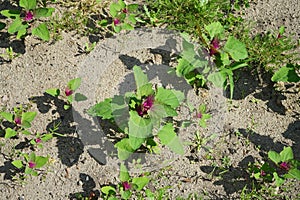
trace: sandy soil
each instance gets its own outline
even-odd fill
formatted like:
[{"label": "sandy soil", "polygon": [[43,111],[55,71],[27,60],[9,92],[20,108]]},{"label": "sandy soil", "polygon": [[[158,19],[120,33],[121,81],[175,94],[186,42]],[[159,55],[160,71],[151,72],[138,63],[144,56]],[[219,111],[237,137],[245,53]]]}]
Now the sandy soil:
[{"label": "sandy soil", "polygon": [[[146,40],[141,40],[136,45],[140,48],[129,52],[127,47],[114,46],[129,35],[123,34],[100,41],[91,54],[80,53],[80,49],[89,41],[87,37],[81,37],[72,32],[63,34],[63,39],[56,42],[43,43],[32,37],[28,37],[23,41],[10,41],[5,34],[0,32],[0,50],[4,51],[6,47],[11,46],[21,54],[10,63],[0,60],[0,107],[11,108],[19,103],[24,104],[32,102],[33,109],[39,112],[32,128],[33,132],[44,132],[60,122],[59,132],[67,137],[56,137],[45,145],[43,149],[38,149],[37,153],[41,155],[49,154],[53,161],[45,176],[29,178],[23,187],[11,180],[15,171],[7,158],[11,147],[23,142],[24,138],[8,141],[1,137],[0,143],[7,143],[1,148],[0,163],[0,185],[1,199],[72,199],[77,192],[88,196],[92,190],[98,195],[101,186],[118,183],[118,163],[115,158],[104,158],[100,152],[101,147],[110,148],[112,143],[107,145],[94,139],[99,137],[99,130],[88,136],[81,127],[97,126],[96,122],[82,114],[83,109],[99,100],[132,89],[134,84],[131,67],[135,64],[143,66],[153,81],[167,81],[163,68],[172,64],[172,57],[169,51],[161,51],[161,47],[144,45]],[[249,162],[261,161],[269,150],[281,151],[284,146],[292,146],[296,159],[300,159],[300,108],[299,103],[300,97],[299,88],[292,87],[291,92],[276,92],[266,76],[263,83],[244,69],[239,74],[232,103],[225,99],[222,90],[201,90],[198,96],[183,83],[177,86],[185,89],[189,99],[193,104],[206,103],[209,111],[214,116],[206,130],[196,126],[180,129],[179,136],[186,141],[191,141],[195,130],[200,130],[203,137],[209,137],[213,131],[218,136],[206,144],[213,149],[211,154],[215,159],[206,159],[207,152],[204,147],[198,154],[191,146],[186,146],[186,154],[180,158],[168,153],[159,159],[171,158],[172,167],[151,167],[152,175],[157,178],[148,186],[153,190],[166,186],[172,186],[168,191],[172,200],[177,196],[186,196],[191,193],[203,194],[204,199],[238,199],[244,186],[251,187],[250,177],[246,170]],[[296,33],[295,37],[299,39],[300,31],[299,17],[300,4],[297,0],[281,1],[269,0],[267,1],[252,1],[251,6],[247,11],[245,17],[257,21],[259,31],[284,25],[289,33]],[[93,76],[79,91],[89,97],[89,101],[74,106],[73,110],[64,111],[62,99],[56,99],[44,94],[45,89],[54,88],[64,89],[68,81],[79,76],[89,79],[92,72]],[[290,181],[285,185],[288,189],[283,195],[292,199],[299,198],[299,182]],[[153,31],[158,35],[157,30],[137,32],[142,37]],[[182,108],[179,120],[187,118],[186,111]],[[96,76],[100,69],[105,70],[100,77]],[[78,124],[78,115],[85,124]],[[172,87],[176,87],[177,82],[174,78]],[[176,47],[170,46],[164,47],[168,50]],[[101,133],[107,134],[105,127]],[[224,164],[224,158],[228,158],[228,162]],[[155,73],[158,69],[163,71]],[[226,165],[226,170],[221,168]]]}]

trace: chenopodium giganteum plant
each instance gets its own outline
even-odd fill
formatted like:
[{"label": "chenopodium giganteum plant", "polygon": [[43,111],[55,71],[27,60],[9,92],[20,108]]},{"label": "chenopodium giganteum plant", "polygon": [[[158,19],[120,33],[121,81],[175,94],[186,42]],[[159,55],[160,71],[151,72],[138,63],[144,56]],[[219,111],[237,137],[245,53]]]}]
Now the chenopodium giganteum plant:
[{"label": "chenopodium giganteum plant", "polygon": [[[50,37],[49,31],[47,27],[46,23],[40,23],[37,25],[36,24],[36,19],[38,19],[44,17],[50,17],[52,14],[55,8],[37,7],[37,1],[35,0],[20,0],[18,5],[22,8],[21,12],[20,10],[2,10],[1,13],[4,16],[13,19],[13,21],[8,28],[8,32],[9,34],[13,34],[17,33],[17,39],[21,38],[27,34],[29,29],[31,28],[31,33],[45,41],[49,41]],[[35,25],[37,26],[31,27]]]},{"label": "chenopodium giganteum plant", "polygon": [[133,153],[144,145],[146,147],[151,151],[155,153],[160,153],[159,142],[167,146],[174,152],[180,154],[184,154],[184,149],[182,144],[176,133],[172,123],[166,121],[166,118],[177,116],[177,109],[184,99],[184,94],[180,91],[158,87],[154,89],[153,85],[149,83],[147,75],[145,75],[139,66],[134,66],[133,70],[137,89],[136,92],[127,92],[124,96],[116,95],[112,98],[108,98],[101,102],[91,107],[88,111],[89,115],[102,117],[104,119],[113,121],[120,129],[124,134],[124,138],[115,144],[118,151],[118,158],[125,161]]},{"label": "chenopodium giganteum plant", "polygon": [[181,77],[184,77],[188,83],[197,87],[202,87],[209,81],[218,87],[222,87],[226,90],[228,83],[230,87],[230,98],[234,97],[233,96],[234,85],[233,72],[235,70],[247,66],[247,63],[248,53],[244,43],[243,43],[233,36],[225,37],[225,30],[220,22],[214,22],[204,27],[206,34],[201,31],[200,26],[198,29],[201,44],[198,49],[190,40],[187,35],[183,34],[183,50],[178,60],[178,64],[176,68],[176,74]]}]

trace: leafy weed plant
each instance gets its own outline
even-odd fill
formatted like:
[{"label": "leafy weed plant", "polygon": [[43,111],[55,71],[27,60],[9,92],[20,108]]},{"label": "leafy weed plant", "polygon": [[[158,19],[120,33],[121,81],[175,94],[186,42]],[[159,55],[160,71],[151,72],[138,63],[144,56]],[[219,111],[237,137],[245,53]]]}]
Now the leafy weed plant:
[{"label": "leafy weed plant", "polygon": [[172,122],[166,120],[167,118],[171,118],[177,115],[176,109],[184,99],[184,95],[181,91],[167,89],[160,87],[154,89],[152,84],[148,80],[147,76],[142,71],[140,67],[134,66],[133,70],[137,88],[136,92],[128,92],[123,96],[117,95],[112,98],[108,98],[92,107],[88,111],[89,115],[102,117],[104,119],[110,120],[116,124],[124,135],[121,141],[117,142],[115,146],[118,150],[118,158],[125,161],[130,155],[143,146],[156,153],[160,152],[158,144],[160,143],[167,146],[173,151],[179,154],[183,154],[184,150],[180,141],[175,132]]}]

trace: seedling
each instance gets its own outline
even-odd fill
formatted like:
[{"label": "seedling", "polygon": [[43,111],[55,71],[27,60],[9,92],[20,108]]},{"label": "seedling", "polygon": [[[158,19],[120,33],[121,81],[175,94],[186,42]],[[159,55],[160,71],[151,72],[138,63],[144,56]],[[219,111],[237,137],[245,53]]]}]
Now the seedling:
[{"label": "seedling", "polygon": [[[46,23],[39,23],[37,26],[36,21],[40,18],[47,17],[51,17],[53,10],[54,12],[54,8],[38,7],[37,5],[37,1],[35,0],[19,0],[19,4],[22,9],[21,11],[17,10],[2,10],[1,13],[4,16],[13,19],[13,21],[8,28],[8,33],[13,34],[17,33],[17,39],[19,39],[28,34],[28,30],[31,30],[31,33],[36,36],[45,41],[49,41],[50,37],[50,36]],[[35,24],[36,26],[32,28]]]},{"label": "seedling", "polygon": [[10,47],[5,49],[5,54],[0,54],[1,57],[5,58],[10,62],[15,58],[19,56],[19,54],[15,53],[12,48],[13,47]]},{"label": "seedling", "polygon": [[148,147],[155,153],[159,153],[158,139],[162,145],[166,145],[173,151],[179,154],[183,154],[184,150],[180,141],[176,134],[172,123],[167,121],[166,118],[171,118],[177,115],[176,110],[184,99],[184,94],[180,91],[167,89],[160,87],[154,89],[153,85],[149,82],[147,77],[138,66],[134,66],[133,70],[137,88],[136,92],[128,92],[123,96],[117,95],[112,98],[108,98],[92,107],[88,111],[89,115],[102,117],[104,119],[110,120],[116,124],[124,135],[122,140],[115,144],[118,150],[118,155],[121,160],[125,160],[134,152],[143,146]]}]

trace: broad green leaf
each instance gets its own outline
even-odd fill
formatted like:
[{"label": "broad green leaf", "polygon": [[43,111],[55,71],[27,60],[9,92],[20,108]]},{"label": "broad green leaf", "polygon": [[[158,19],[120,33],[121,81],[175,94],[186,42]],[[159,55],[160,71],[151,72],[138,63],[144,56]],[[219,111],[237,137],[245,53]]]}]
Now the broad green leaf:
[{"label": "broad green leaf", "polygon": [[137,137],[130,135],[129,136],[129,143],[131,147],[135,150],[139,149],[145,141],[147,139],[145,138]]},{"label": "broad green leaf", "polygon": [[296,72],[295,66],[291,64],[287,64],[286,66],[282,67],[273,75],[271,79],[273,82],[277,82],[281,81],[286,82],[296,82],[300,81],[300,78]]},{"label": "broad green leaf", "polygon": [[125,190],[127,191],[122,190],[120,191],[121,197],[121,198],[125,200],[130,199],[130,198],[132,194],[131,190]]},{"label": "broad green leaf", "polygon": [[80,102],[78,101],[83,101],[87,100],[87,97],[84,95],[80,93],[75,93],[75,98],[74,96],[75,101]]},{"label": "broad green leaf", "polygon": [[280,154],[276,153],[278,152],[273,151],[269,151],[268,154],[269,159],[272,160],[275,164],[279,164],[277,163],[281,162],[281,158]]},{"label": "broad green leaf", "polygon": [[282,25],[279,29],[279,34],[282,35],[283,35],[285,31],[285,27],[283,26]]},{"label": "broad green leaf", "polygon": [[157,103],[154,103],[150,110],[149,111],[150,118],[153,120],[158,120],[158,121],[168,116],[166,111],[165,110],[165,106]]},{"label": "broad green leaf", "polygon": [[137,4],[131,4],[127,6],[127,8],[129,12],[133,12],[137,10],[139,5]]},{"label": "broad green leaf", "polygon": [[225,52],[221,52],[220,56],[221,55],[222,64],[225,66],[230,65],[230,63],[231,63],[229,59],[229,55]]},{"label": "broad green leaf", "polygon": [[150,119],[147,119],[140,116],[138,114],[136,111],[130,111],[129,114],[130,114],[129,125],[129,135],[132,136],[139,138],[146,138],[152,135],[152,124]]},{"label": "broad green leaf", "polygon": [[55,9],[53,8],[37,8],[39,9],[35,9],[34,14],[34,15],[36,18],[45,17],[50,17]]},{"label": "broad green leaf", "polygon": [[140,191],[149,183],[149,178],[147,177],[135,177],[132,179],[132,183],[136,185],[137,185],[137,189],[135,190]]},{"label": "broad green leaf", "polygon": [[9,138],[13,137],[17,135],[17,132],[14,130],[10,128],[6,128],[5,130],[5,134],[4,138]]},{"label": "broad green leaf", "polygon": [[181,91],[165,89],[161,87],[157,89],[157,93],[155,97],[156,100],[162,104],[165,104],[171,106],[173,108],[177,108],[184,99],[184,95]]},{"label": "broad green leaf", "polygon": [[36,164],[36,168],[41,168],[42,167],[48,162],[49,158],[50,157],[36,156],[35,160]]},{"label": "broad green leaf", "polygon": [[284,179],[278,176],[277,172],[274,172],[273,174],[275,181],[277,187],[281,186],[284,182]]},{"label": "broad green leaf", "polygon": [[99,103],[98,103],[87,110],[87,113],[92,116],[98,116],[103,118],[104,119],[111,119],[113,118],[111,104],[112,100],[113,99],[109,98],[103,101]]},{"label": "broad green leaf", "polygon": [[211,39],[212,39],[217,36],[218,36],[219,39],[222,39],[222,35],[223,35],[225,29],[224,28],[220,22],[214,22],[206,26],[205,27],[206,31],[208,32]]},{"label": "broad green leaf", "polygon": [[120,129],[124,131],[125,128],[128,127],[129,113],[128,103],[126,102],[126,98],[124,98],[124,96],[119,95],[115,95],[112,99],[111,104],[111,108],[113,119],[114,119],[116,124]]},{"label": "broad green leaf", "polygon": [[[135,65],[133,68],[135,81],[136,82],[137,90],[140,90],[141,87],[149,83],[147,75],[143,73],[142,69],[141,68],[141,67]],[[137,91],[137,93],[142,93],[138,91]]]},{"label": "broad green leaf", "polygon": [[32,34],[40,38],[45,41],[49,41],[50,37],[50,34],[46,24],[44,23],[41,24],[37,27],[32,29]]},{"label": "broad green leaf", "polygon": [[37,112],[26,112],[22,113],[22,118],[21,116],[22,122],[23,124],[23,121],[32,122],[36,116],[37,114]]},{"label": "broad green leaf", "polygon": [[8,112],[0,112],[0,116],[1,116],[5,119],[10,122],[13,122],[14,118],[14,115]]},{"label": "broad green leaf", "polygon": [[49,134],[51,133],[42,135],[41,139],[44,143],[45,142],[53,138],[53,134]]},{"label": "broad green leaf", "polygon": [[31,133],[31,132],[27,130],[23,130],[21,133],[25,135],[30,135]]},{"label": "broad green leaf", "polygon": [[121,26],[113,26],[115,32],[118,33],[122,30]]},{"label": "broad green leaf", "polygon": [[131,24],[127,23],[123,23],[121,26],[122,30],[134,30],[134,28]]},{"label": "broad green leaf", "polygon": [[284,147],[284,148],[280,153],[281,161],[283,162],[288,161],[294,159],[294,157],[293,152],[291,147]]},{"label": "broad green leaf", "polygon": [[22,31],[22,30],[26,32],[26,28],[28,27],[28,24],[23,24],[21,19],[18,17],[17,17],[8,28],[8,33],[13,34],[17,32]]},{"label": "broad green leaf", "polygon": [[294,169],[290,169],[288,173],[285,177],[287,178],[291,178],[295,179],[300,180],[300,170],[296,168],[292,168]]},{"label": "broad green leaf", "polygon": [[64,106],[64,110],[68,110],[71,106],[69,104],[65,104]]},{"label": "broad green leaf", "polygon": [[25,168],[24,174],[25,172],[25,174],[29,174],[29,175],[33,173],[34,170],[33,169],[28,167],[27,165]]},{"label": "broad green leaf", "polygon": [[226,80],[226,75],[221,72],[216,72],[209,74],[207,78],[207,80],[211,82],[217,87],[221,87],[223,88],[225,84]]},{"label": "broad green leaf", "polygon": [[140,98],[144,96],[149,96],[154,94],[154,90],[152,88],[152,84],[150,83],[148,83],[138,88],[137,92],[137,96]]},{"label": "broad green leaf", "polygon": [[34,10],[36,7],[36,0],[20,0],[19,3],[20,7],[22,7],[26,9],[27,10]]},{"label": "broad green leaf", "polygon": [[162,144],[167,146],[173,151],[178,154],[183,155],[184,153],[184,149],[182,144],[176,134],[174,130],[174,128],[172,124],[170,123],[168,123],[158,132],[158,136]]},{"label": "broad green leaf", "polygon": [[101,192],[107,195],[112,195],[116,194],[116,189],[114,187],[110,186],[104,186],[102,187],[101,188]]},{"label": "broad green leaf", "polygon": [[190,62],[183,58],[179,58],[181,59],[178,59],[178,65],[176,67],[176,75],[180,77],[187,75],[188,73],[196,69],[196,67],[195,66],[190,64]]},{"label": "broad green leaf", "polygon": [[232,36],[229,36],[229,37],[224,47],[224,49],[235,61],[239,61],[248,57],[247,49],[246,48],[245,44],[239,41],[239,40]]},{"label": "broad green leaf", "polygon": [[122,6],[120,4],[116,3],[111,3],[110,8],[110,13],[113,18],[115,18],[120,10],[122,9]]},{"label": "broad green leaf", "polygon": [[27,32],[26,27],[27,29],[27,24],[23,26],[23,29],[18,30],[16,38],[19,39],[20,39],[24,36],[25,36]]},{"label": "broad green leaf", "polygon": [[124,164],[122,163],[120,167],[120,175],[119,177],[120,181],[125,182],[125,181],[129,181],[130,177],[128,170]]},{"label": "broad green leaf", "polygon": [[67,85],[68,85],[69,89],[74,91],[79,88],[79,87],[81,83],[81,78],[77,78],[70,80]]},{"label": "broad green leaf", "polygon": [[128,16],[128,20],[133,24],[136,24],[137,21],[134,14],[132,14]]},{"label": "broad green leaf", "polygon": [[134,151],[134,149],[130,146],[130,142],[128,138],[125,138],[115,144],[116,149],[117,147],[118,153],[118,158],[121,160],[125,160],[130,157],[130,156]]},{"label": "broad green leaf", "polygon": [[16,10],[3,10],[0,12],[1,14],[2,15],[9,18],[16,18],[20,16],[20,11]]},{"label": "broad green leaf", "polygon": [[12,160],[12,165],[13,165],[19,169],[20,169],[23,167],[23,163],[22,160],[14,160],[13,162]]},{"label": "broad green leaf", "polygon": [[50,95],[56,97],[60,95],[60,90],[56,88],[50,88],[52,89],[47,89],[45,92]]}]

